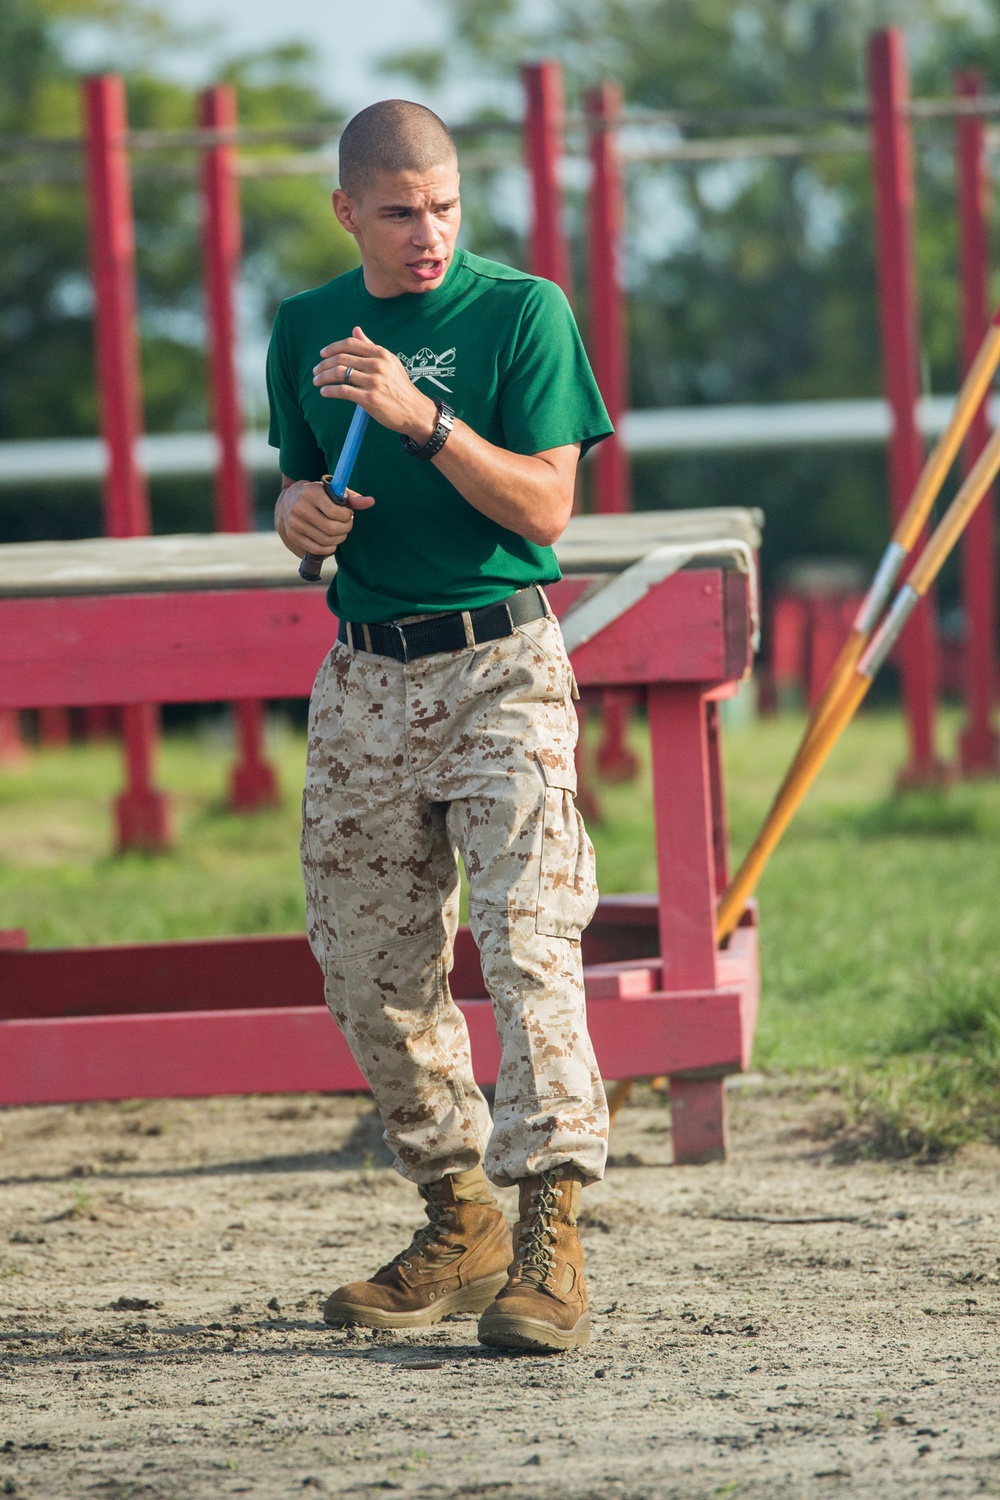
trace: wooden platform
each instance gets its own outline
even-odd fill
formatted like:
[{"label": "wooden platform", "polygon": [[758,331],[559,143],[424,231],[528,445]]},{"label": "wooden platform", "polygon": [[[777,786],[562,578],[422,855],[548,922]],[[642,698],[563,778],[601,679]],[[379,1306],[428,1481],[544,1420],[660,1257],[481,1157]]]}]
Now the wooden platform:
[{"label": "wooden platform", "polygon": [[[717,1160],[725,1151],[724,1076],[748,1065],[759,994],[754,911],[721,953],[713,940],[716,896],[729,878],[716,702],[734,690],[752,657],[754,591],[748,556],[759,540],[759,515],[748,510],[574,518],[558,551],[566,577],[548,591],[555,610],[567,619],[610,582],[639,578],[628,605],[572,654],[582,687],[633,686],[646,701],[652,739],[659,896],[606,898],[584,940],[589,1017],[599,1061],[606,1077],[669,1074],[677,1161]],[[31,950],[11,931],[0,935],[0,1104],[155,1095],[360,1088],[361,1078],[323,1004],[320,976],[301,935],[64,950]],[[253,535],[0,546],[0,708],[305,696],[336,631],[321,589],[302,584],[277,538]],[[452,988],[469,1022],[478,1078],[494,1081],[498,1047],[473,943],[462,933]],[[667,570],[645,577],[641,564],[655,555]]]},{"label": "wooden platform", "polygon": [[[303,593],[322,593],[321,589],[298,579],[296,562],[273,531],[239,534],[220,533],[110,539],[103,537],[70,541],[0,544],[0,598],[53,598],[84,594],[124,594],[227,589],[294,588]],[[574,516],[555,549],[563,573],[594,573],[620,571],[663,544],[719,544],[718,562],[725,567],[734,565],[734,543],[759,548],[762,513],[754,510],[721,508],[692,511],[630,513],[616,516]],[[336,570],[333,558],[323,564],[326,583]]]}]

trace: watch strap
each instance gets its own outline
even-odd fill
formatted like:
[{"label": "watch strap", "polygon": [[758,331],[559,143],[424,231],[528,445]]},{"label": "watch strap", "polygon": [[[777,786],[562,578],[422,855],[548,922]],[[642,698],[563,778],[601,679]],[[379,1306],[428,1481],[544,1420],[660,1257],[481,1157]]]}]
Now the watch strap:
[{"label": "watch strap", "polygon": [[437,422],[434,430],[427,442],[422,445],[416,444],[407,434],[401,434],[401,442],[407,453],[416,458],[423,460],[430,460],[442,449],[454,426],[456,413],[443,402],[436,400]]}]

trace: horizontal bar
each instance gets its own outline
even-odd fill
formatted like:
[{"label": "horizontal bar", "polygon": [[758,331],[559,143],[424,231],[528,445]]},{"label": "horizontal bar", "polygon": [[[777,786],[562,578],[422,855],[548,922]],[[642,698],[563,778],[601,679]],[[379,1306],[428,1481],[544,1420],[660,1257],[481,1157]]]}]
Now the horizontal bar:
[{"label": "horizontal bar", "polygon": [[[239,156],[236,162],[236,174],[242,178],[258,178],[292,176],[337,176],[340,170],[337,156],[309,153],[271,156]],[[462,150],[461,165],[463,172],[498,170],[522,165],[520,157],[511,152],[472,150]],[[188,174],[193,176],[195,170],[193,166]]]},{"label": "horizontal bar", "polygon": [[[701,110],[658,110],[626,108],[623,113],[600,122],[596,128],[612,129],[672,126],[681,129],[729,128],[734,129],[765,128],[786,129],[823,124],[867,125],[869,117],[867,106],[860,104],[809,108],[757,108]],[[343,122],[335,121],[272,127],[241,126],[230,129],[137,130],[126,133],[126,148],[138,152],[204,148],[215,145],[258,145],[333,142],[339,137]],[[1000,118],[1000,95],[910,100],[905,112],[911,119],[922,121],[948,120],[960,117]],[[81,151],[82,137],[13,135],[0,137],[0,153],[15,154]],[[514,118],[459,122],[448,127],[456,137],[480,137],[492,134],[521,134],[524,121]],[[579,113],[567,113],[563,123],[567,130],[595,129],[595,123]]]},{"label": "horizontal bar", "polygon": [[[627,412],[620,433],[626,450],[633,454],[709,451],[713,450],[885,443],[892,428],[888,404],[880,398],[869,399],[667,408]],[[66,482],[68,474],[80,479],[101,479],[106,471],[106,454],[100,438],[51,439],[0,443],[0,486],[42,482]],[[213,473],[219,460],[216,437],[208,432],[145,435],[139,442],[139,467],[151,477]],[[944,430],[954,405],[954,396],[925,397],[918,405],[918,423],[925,436],[935,436]],[[277,473],[278,459],[262,431],[244,433],[241,453],[249,469]],[[1000,425],[1000,396],[993,395],[988,406],[990,425]]]},{"label": "horizontal bar", "polygon": [[[107,469],[107,454],[102,439],[94,438],[45,439],[0,443],[0,486],[42,481],[65,483],[70,479],[103,479]],[[138,440],[139,467],[149,476],[189,475],[215,472],[219,459],[218,441],[214,433],[207,432],[144,435]],[[242,434],[241,451],[244,462],[249,468],[260,471],[271,470],[278,479],[278,452],[268,445],[266,431],[252,431]]]},{"label": "horizontal bar", "polygon": [[[819,155],[867,154],[871,147],[868,131],[852,131],[829,135],[781,135],[733,136],[680,140],[673,144],[638,142],[624,138],[618,149],[625,164],[677,164],[735,160],[777,160]],[[333,154],[299,153],[280,156],[239,155],[236,166],[239,177],[249,178],[338,175],[338,160]],[[29,186],[37,184],[82,182],[82,163],[69,164],[0,166],[0,186]],[[194,181],[199,171],[195,162],[135,163],[131,172],[135,179]],[[463,150],[462,166],[465,171],[494,171],[523,165],[519,155],[506,151]],[[931,120],[969,114],[1000,119],[1000,103],[989,109],[938,109],[929,105],[926,113],[915,118]],[[164,143],[162,149],[179,149],[186,145],[210,146],[218,132],[206,132],[204,140],[194,140],[200,134],[192,130]],[[581,155],[570,152],[563,157],[564,165],[587,163]],[[636,122],[625,116],[611,127],[630,130]],[[998,149],[992,131],[986,143],[990,152]],[[305,133],[303,139],[327,140],[327,135]]]},{"label": "horizontal bar", "polygon": [[[623,444],[633,454],[811,446],[883,444],[891,434],[891,413],[887,402],[880,398],[671,408],[626,413],[622,429]],[[943,432],[954,406],[954,396],[924,397],[917,405],[917,424],[927,438]],[[1000,396],[994,395],[987,404],[990,426],[1000,425]]]},{"label": "horizontal bar", "polygon": [[[756,405],[670,408],[626,413],[621,437],[628,451],[636,453],[679,451],[748,446],[779,446],[825,442],[885,442],[890,432],[889,407],[883,400],[787,403],[762,406]],[[101,479],[107,470],[107,454],[100,438],[74,438],[0,443],[0,485],[49,480],[64,483],[68,474],[78,479]],[[143,436],[139,444],[140,469],[151,476],[212,473],[218,464],[218,447],[214,433],[202,432]],[[241,444],[244,462],[254,470],[277,469],[277,456],[262,432],[245,433]],[[936,409],[924,412],[923,429],[927,433],[944,430]]]},{"label": "horizontal bar", "polygon": [[735,136],[682,141],[675,144],[644,144],[621,140],[618,153],[626,163],[660,163],[794,157],[824,154],[866,154],[870,148],[870,138],[866,132],[853,131],[832,135],[764,136]]},{"label": "horizontal bar", "polygon": [[[323,1005],[269,1009],[0,1021],[0,1106],[139,1097],[194,1097],[216,1094],[315,1091],[364,1091],[365,1084],[342,1035]],[[752,1017],[738,988],[591,1001],[588,1005],[588,1027],[603,1076],[628,1077],[709,1068],[740,1072],[752,1033]],[[500,1053],[490,1001],[459,1001],[469,1029],[476,1080],[485,1085],[496,1082]]]},{"label": "horizontal bar", "polygon": [[[208,938],[67,948],[28,948],[25,933],[14,932],[6,945],[0,938],[0,1020],[213,1010],[247,1010],[324,1004],[322,975],[303,933]],[[603,896],[582,941],[588,997],[611,998],[650,993],[661,988],[661,967],[652,957],[658,943],[656,895]],[[450,991],[463,999],[486,998],[479,953],[467,924],[457,931]],[[646,956],[634,957],[640,947]]]},{"label": "horizontal bar", "polygon": [[[239,126],[231,128],[194,128],[178,130],[142,130],[126,132],[125,148],[139,152],[166,150],[201,149],[221,145],[243,146],[250,145],[313,144],[337,141],[343,128],[343,121],[328,121],[309,124],[267,127]],[[84,140],[82,136],[0,136],[0,154],[57,153],[83,152]],[[479,137],[494,134],[520,133],[523,122],[514,118],[459,123],[449,127],[452,135],[459,137]]]},{"label": "horizontal bar", "polygon": [[[118,595],[69,595],[58,598],[9,598],[0,600],[0,707],[20,708],[138,702],[209,702],[248,698],[309,697],[317,671],[333,642],[336,627],[321,590],[309,590],[297,583],[287,587]],[[581,686],[672,681],[715,683],[741,677],[746,664],[749,637],[746,577],[729,569],[703,568],[670,576],[574,654],[575,671]],[[550,597],[557,614],[580,582],[570,579],[551,587]]]}]

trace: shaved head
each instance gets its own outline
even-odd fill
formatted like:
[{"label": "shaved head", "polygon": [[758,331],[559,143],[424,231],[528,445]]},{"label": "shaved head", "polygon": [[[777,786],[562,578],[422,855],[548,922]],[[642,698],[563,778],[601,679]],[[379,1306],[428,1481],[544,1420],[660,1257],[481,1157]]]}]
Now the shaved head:
[{"label": "shaved head", "polygon": [[424,106],[404,100],[394,99],[377,102],[361,111],[348,122],[340,138],[339,147],[340,186],[351,198],[360,198],[377,177],[405,172],[425,173],[434,168],[458,161],[455,144],[446,126],[434,112]]}]

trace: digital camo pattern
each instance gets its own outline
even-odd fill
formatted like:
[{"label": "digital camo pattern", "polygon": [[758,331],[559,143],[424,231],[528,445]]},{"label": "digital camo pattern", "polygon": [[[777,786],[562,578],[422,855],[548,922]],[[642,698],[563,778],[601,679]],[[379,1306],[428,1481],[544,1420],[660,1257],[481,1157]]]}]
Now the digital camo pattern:
[{"label": "digital camo pattern", "polygon": [[[337,643],[321,669],[312,695],[302,845],[310,944],[325,973],[327,1002],[372,1090],[400,1173],[421,1184],[484,1160],[490,1178],[504,1185],[568,1160],[593,1179],[603,1175],[608,1125],[605,1095],[586,1027],[580,936],[598,901],[593,850],[575,803],[573,681],[557,622],[547,616],[494,643],[403,664]],[[493,1121],[473,1077],[466,1025],[448,990],[459,907],[458,852],[469,874],[470,916],[502,1047]]]}]

